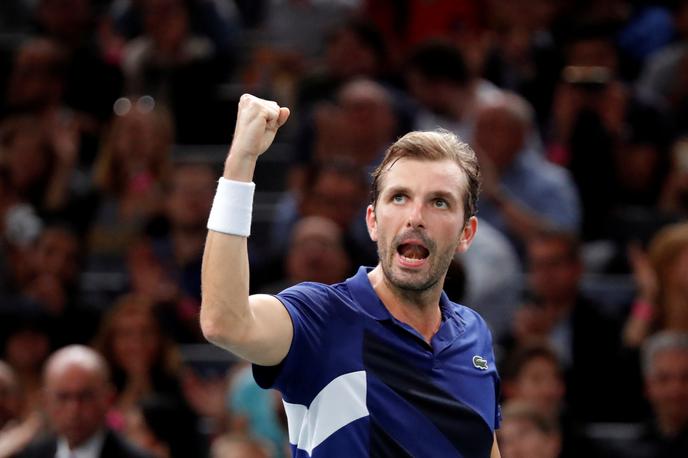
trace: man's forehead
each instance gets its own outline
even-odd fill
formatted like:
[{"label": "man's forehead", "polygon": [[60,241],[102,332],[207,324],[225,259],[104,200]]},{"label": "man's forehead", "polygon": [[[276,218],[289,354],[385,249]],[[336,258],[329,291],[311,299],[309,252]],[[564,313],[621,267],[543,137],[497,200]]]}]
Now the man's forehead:
[{"label": "man's forehead", "polygon": [[436,185],[439,187],[447,186],[447,191],[452,192],[456,191],[456,186],[465,187],[467,181],[465,173],[456,162],[450,159],[432,160],[428,160],[402,157],[392,162],[384,171],[383,183],[384,187],[392,186],[407,185],[411,180],[420,181],[424,184],[431,185]]}]

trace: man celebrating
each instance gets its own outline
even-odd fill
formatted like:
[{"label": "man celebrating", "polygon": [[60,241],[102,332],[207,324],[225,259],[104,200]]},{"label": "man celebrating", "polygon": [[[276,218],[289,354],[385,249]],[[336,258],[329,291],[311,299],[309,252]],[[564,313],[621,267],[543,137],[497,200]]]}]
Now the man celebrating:
[{"label": "man celebrating", "polygon": [[468,308],[451,302],[441,290],[453,254],[467,250],[476,232],[475,205],[479,188],[479,169],[472,149],[447,132],[411,132],[394,143],[373,175],[372,200],[365,215],[369,233],[378,246],[379,264],[373,269],[361,267],[355,276],[334,286],[303,282],[275,296],[248,295],[249,275],[247,248],[254,185],[251,181],[258,157],[271,145],[277,131],[288,119],[289,109],[245,94],[240,100],[235,135],[209,218],[202,276],[203,295],[201,325],[205,336],[212,342],[254,363],[254,375],[260,386],[280,389],[288,419],[290,441],[294,457],[499,457],[493,431],[498,427],[498,382],[490,334],[482,318]]}]

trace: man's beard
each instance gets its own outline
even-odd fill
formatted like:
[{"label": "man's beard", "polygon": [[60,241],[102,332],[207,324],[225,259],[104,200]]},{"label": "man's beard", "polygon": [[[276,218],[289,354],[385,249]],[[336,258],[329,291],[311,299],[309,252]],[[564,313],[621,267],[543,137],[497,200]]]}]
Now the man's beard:
[{"label": "man's beard", "polygon": [[[425,236],[422,232],[416,231],[411,231],[395,237],[391,244],[387,244],[382,240],[379,241],[377,246],[380,263],[387,282],[401,292],[409,294],[421,293],[430,289],[443,279],[453,258],[453,251],[446,251],[440,252],[438,256],[433,259],[433,254],[437,253],[435,242]],[[409,278],[402,278],[405,276],[396,274],[393,267],[395,255],[397,254],[397,249],[401,241],[410,238],[416,238],[422,241],[429,253],[427,261],[430,265],[426,275],[419,272],[417,274],[409,273]]]}]

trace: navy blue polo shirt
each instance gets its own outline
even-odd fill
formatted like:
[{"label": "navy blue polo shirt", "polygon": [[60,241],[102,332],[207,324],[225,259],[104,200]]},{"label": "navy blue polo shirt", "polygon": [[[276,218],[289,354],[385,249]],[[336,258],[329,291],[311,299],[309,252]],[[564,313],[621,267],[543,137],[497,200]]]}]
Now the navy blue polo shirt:
[{"label": "navy blue polo shirt", "polygon": [[450,301],[443,292],[440,301],[443,322],[429,345],[417,331],[392,316],[379,299],[368,279],[369,268],[361,267],[355,276],[340,284],[301,283],[275,296],[284,304],[293,321],[294,335],[288,354],[278,366],[254,366],[255,380],[264,388],[273,387],[281,391],[288,420],[289,438],[294,457],[417,457],[489,457],[495,431],[499,424],[498,394],[499,380],[495,365],[490,332],[483,319],[473,310]]}]

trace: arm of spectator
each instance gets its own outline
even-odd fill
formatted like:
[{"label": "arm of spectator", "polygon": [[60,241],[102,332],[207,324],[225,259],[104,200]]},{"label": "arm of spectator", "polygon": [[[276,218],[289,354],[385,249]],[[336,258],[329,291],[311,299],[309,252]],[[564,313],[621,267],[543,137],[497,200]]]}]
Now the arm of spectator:
[{"label": "arm of spectator", "polygon": [[34,412],[21,422],[9,425],[0,430],[0,457],[7,457],[13,456],[23,450],[38,434],[44,424],[43,418],[40,413]]},{"label": "arm of spectator", "polygon": [[649,334],[654,312],[654,304],[656,303],[659,289],[657,275],[652,266],[646,253],[637,245],[631,245],[628,249],[628,255],[630,260],[637,289],[637,293],[629,316],[624,326],[623,333],[623,340],[626,346],[634,348],[640,346],[645,338]]},{"label": "arm of spectator", "polygon": [[[262,295],[249,296],[249,267],[246,237],[227,234],[209,230],[204,251],[201,281],[202,286],[201,326],[204,336],[211,342],[251,362],[267,366],[276,365],[287,355],[293,335],[293,327],[288,313],[279,300],[272,296]],[[272,144],[277,130],[287,121],[289,110],[276,104],[248,95],[243,95],[240,100],[234,139],[225,165],[224,179],[251,183],[258,157]]]},{"label": "arm of spectator", "polygon": [[67,116],[61,113],[53,113],[48,116],[46,127],[50,136],[55,157],[55,167],[46,191],[44,204],[48,210],[55,211],[62,209],[67,203],[69,196],[70,181],[72,177],[78,156],[79,144],[79,127],[73,116]]},{"label": "arm of spectator", "polygon": [[555,225],[549,219],[535,211],[511,196],[508,190],[503,187],[499,182],[498,176],[493,164],[485,157],[481,157],[482,190],[486,198],[492,201],[499,210],[510,231],[511,231],[521,240],[526,240],[535,235],[540,231]]}]

